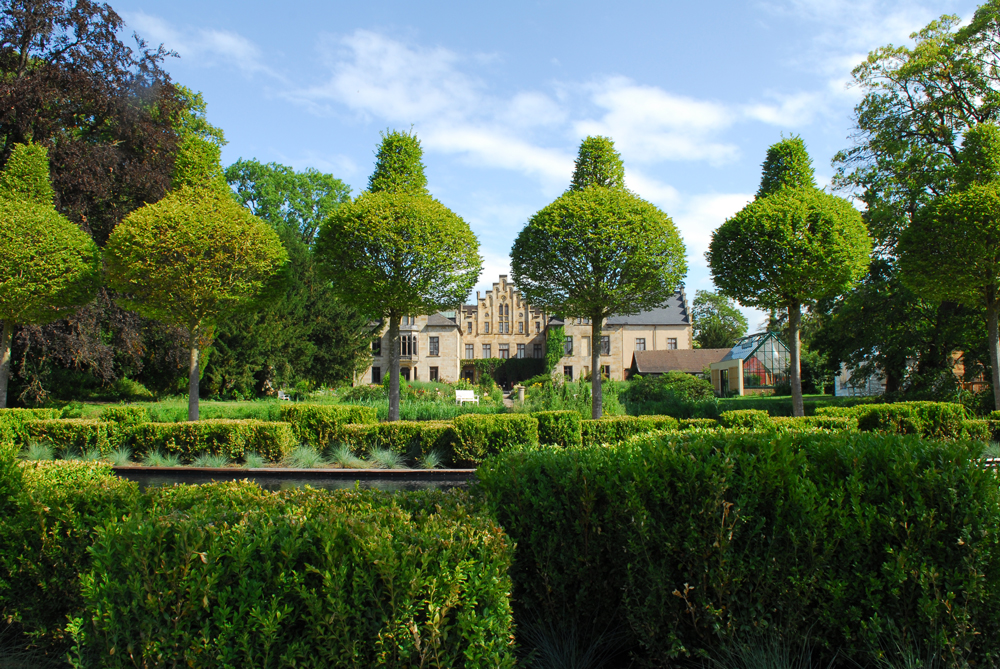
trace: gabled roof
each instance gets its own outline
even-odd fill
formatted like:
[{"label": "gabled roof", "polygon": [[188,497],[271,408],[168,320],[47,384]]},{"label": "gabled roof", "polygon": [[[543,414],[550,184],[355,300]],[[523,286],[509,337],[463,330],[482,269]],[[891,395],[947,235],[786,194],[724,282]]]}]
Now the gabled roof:
[{"label": "gabled roof", "polygon": [[721,361],[725,361],[739,359],[745,360],[761,347],[766,341],[770,340],[774,349],[782,353],[788,353],[788,348],[774,332],[763,332],[746,336],[737,341],[733,347]]},{"label": "gabled roof", "polygon": [[618,316],[613,316],[607,319],[607,325],[689,325],[691,321],[683,291],[679,289],[661,306],[651,310],[632,315]]},{"label": "gabled roof", "polygon": [[458,326],[455,320],[446,316],[439,312],[428,316],[427,326],[432,327],[458,327]]},{"label": "gabled roof", "polygon": [[635,351],[633,355],[632,369],[640,374],[660,374],[673,371],[688,373],[699,373],[712,364],[721,361],[731,349],[675,349],[673,350],[657,350]]}]

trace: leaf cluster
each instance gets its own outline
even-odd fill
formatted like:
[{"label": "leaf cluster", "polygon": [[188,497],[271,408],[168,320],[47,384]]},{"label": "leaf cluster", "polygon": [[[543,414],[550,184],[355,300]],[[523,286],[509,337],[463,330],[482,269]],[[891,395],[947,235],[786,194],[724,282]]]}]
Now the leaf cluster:
[{"label": "leaf cluster", "polygon": [[691,312],[695,341],[703,348],[725,348],[732,347],[738,339],[746,335],[748,327],[746,318],[730,298],[713,291],[697,290]]}]

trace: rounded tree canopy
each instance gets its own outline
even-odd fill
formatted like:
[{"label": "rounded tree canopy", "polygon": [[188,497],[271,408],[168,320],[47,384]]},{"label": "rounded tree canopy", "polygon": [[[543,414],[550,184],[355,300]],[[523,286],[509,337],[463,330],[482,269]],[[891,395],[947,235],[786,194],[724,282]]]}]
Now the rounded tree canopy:
[{"label": "rounded tree canopy", "polygon": [[390,308],[399,313],[429,313],[461,304],[477,281],[482,265],[476,237],[466,222],[429,195],[385,191],[363,193],[356,201],[341,206],[321,227],[315,249],[323,273],[332,283],[335,291],[369,317],[386,317]]},{"label": "rounded tree canopy", "polygon": [[0,176],[0,200],[20,200],[53,207],[54,193],[50,179],[47,151],[44,147],[34,144],[21,144],[14,148]]},{"label": "rounded tree canopy", "polygon": [[24,324],[42,324],[64,317],[93,298],[100,284],[100,252],[90,237],[51,207],[22,201],[0,198],[0,321]]},{"label": "rounded tree canopy", "polygon": [[146,316],[190,328],[213,322],[220,315],[252,300],[288,259],[276,232],[237,203],[230,194],[211,188],[182,186],[159,201],[132,212],[113,232],[106,247],[106,263],[110,285],[125,294],[122,303]]},{"label": "rounded tree canopy", "polygon": [[779,189],[750,203],[716,230],[706,256],[716,285],[725,294],[745,305],[768,309],[778,309],[794,303],[805,304],[838,294],[863,277],[868,267],[871,242],[860,213],[847,201],[814,188],[792,188]]},{"label": "rounded tree canopy", "polygon": [[686,273],[685,246],[671,219],[657,207],[624,189],[593,185],[580,190],[570,190],[534,215],[515,240],[511,254],[512,274],[519,289],[531,303],[572,316],[585,316],[593,313],[594,305],[601,305],[606,314],[633,313],[659,306],[676,290]]}]

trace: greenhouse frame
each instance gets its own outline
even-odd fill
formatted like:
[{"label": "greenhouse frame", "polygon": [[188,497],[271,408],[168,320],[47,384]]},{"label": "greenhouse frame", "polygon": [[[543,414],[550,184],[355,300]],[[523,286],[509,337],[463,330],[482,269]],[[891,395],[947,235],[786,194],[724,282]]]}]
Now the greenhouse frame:
[{"label": "greenhouse frame", "polygon": [[764,395],[773,394],[775,386],[789,382],[790,350],[775,332],[764,332],[746,336],[739,340],[721,361],[710,365],[713,386],[717,395],[724,397],[734,395],[759,394]]}]

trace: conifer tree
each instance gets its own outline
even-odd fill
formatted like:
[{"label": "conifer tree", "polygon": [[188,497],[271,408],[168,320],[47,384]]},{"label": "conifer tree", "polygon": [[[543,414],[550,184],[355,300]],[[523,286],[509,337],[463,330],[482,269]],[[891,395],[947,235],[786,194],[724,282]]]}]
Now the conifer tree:
[{"label": "conifer tree", "polygon": [[315,249],[319,268],[329,279],[338,295],[369,318],[387,320],[389,331],[389,420],[399,419],[400,319],[405,315],[430,314],[442,309],[456,308],[464,301],[477,280],[482,267],[476,237],[466,222],[428,194],[419,140],[413,134],[394,131],[383,135],[368,190],[351,204],[342,206],[321,225]]},{"label": "conifer tree", "polygon": [[715,284],[722,293],[746,305],[768,310],[787,309],[791,355],[790,370],[794,416],[804,416],[801,382],[801,353],[800,336],[801,308],[823,298],[835,296],[848,289],[864,275],[868,267],[871,243],[859,212],[846,200],[825,193],[816,187],[811,162],[801,137],[791,137],[770,147],[763,167],[761,184],[755,199],[716,230],[706,256]]},{"label": "conifer tree", "polygon": [[604,320],[610,316],[635,313],[660,306],[673,295],[686,273],[685,247],[671,219],[664,212],[625,189],[623,163],[611,140],[605,137],[588,137],[581,144],[570,188],[556,200],[535,214],[518,235],[511,252],[512,273],[516,284],[527,301],[549,311],[570,317],[587,318],[591,322],[592,418],[600,418],[603,410],[601,378],[601,333]]},{"label": "conifer tree", "polygon": [[110,285],[123,293],[122,304],[146,316],[186,329],[190,351],[188,420],[195,421],[199,416],[200,352],[212,343],[216,323],[225,313],[246,306],[259,296],[288,258],[276,232],[236,202],[222,174],[218,146],[199,137],[188,137],[182,144],[172,181],[174,188],[165,198],[131,213],[111,234],[106,249],[106,262]]},{"label": "conifer tree", "polygon": [[98,289],[100,276],[100,254],[94,242],[74,224],[57,212],[53,204],[53,190],[50,182],[47,151],[39,145],[22,144],[15,147],[0,177],[0,321],[2,328],[0,339],[0,408],[6,407],[11,358],[11,343],[15,325],[42,324],[64,317],[91,299]]}]

